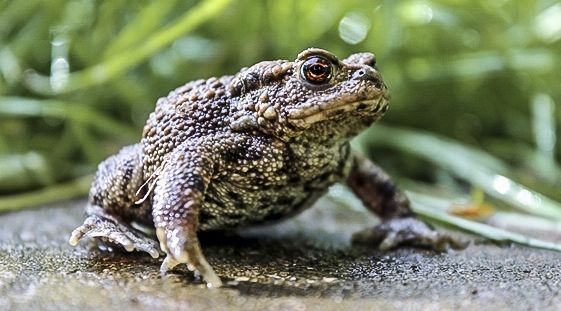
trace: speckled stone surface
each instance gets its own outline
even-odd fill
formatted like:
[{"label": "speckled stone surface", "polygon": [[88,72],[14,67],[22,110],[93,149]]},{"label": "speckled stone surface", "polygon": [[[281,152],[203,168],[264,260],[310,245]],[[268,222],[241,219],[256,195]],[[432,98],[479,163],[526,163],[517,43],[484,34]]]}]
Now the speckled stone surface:
[{"label": "speckled stone surface", "polygon": [[82,219],[84,201],[74,201],[33,211],[25,211],[0,216],[0,310],[195,310],[199,309],[212,310],[434,310],[460,309],[467,310],[557,310],[561,308],[561,254],[515,246],[498,246],[486,243],[474,243],[464,251],[438,254],[426,250],[406,249],[383,253],[372,248],[349,245],[350,234],[377,221],[367,214],[334,207],[325,200],[293,220],[274,226],[249,230],[239,234],[204,236],[201,240],[207,257],[226,284],[225,288],[210,290],[184,267],[162,277],[159,272],[160,259],[155,259],[143,254],[104,253],[84,246],[74,249],[67,244],[69,233]]}]

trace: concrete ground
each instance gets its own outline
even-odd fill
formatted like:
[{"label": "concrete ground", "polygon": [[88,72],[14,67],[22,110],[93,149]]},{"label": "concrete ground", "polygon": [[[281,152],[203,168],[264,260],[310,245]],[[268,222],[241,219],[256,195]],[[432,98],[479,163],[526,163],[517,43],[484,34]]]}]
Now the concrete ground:
[{"label": "concrete ground", "polygon": [[350,233],[377,222],[374,218],[359,212],[335,208],[325,200],[295,219],[278,225],[244,231],[239,235],[202,237],[203,248],[208,259],[228,286],[218,289],[208,289],[184,267],[164,277],[159,272],[160,259],[153,259],[143,254],[113,253],[103,252],[84,245],[73,249],[67,242],[71,230],[82,222],[84,201],[74,201],[33,211],[25,211],[0,216],[0,310],[207,310],[459,310],[561,310],[560,286],[561,282],[561,254],[517,246],[502,246],[476,241],[464,251],[437,254],[431,251],[405,248],[385,253],[370,247],[349,245]]}]

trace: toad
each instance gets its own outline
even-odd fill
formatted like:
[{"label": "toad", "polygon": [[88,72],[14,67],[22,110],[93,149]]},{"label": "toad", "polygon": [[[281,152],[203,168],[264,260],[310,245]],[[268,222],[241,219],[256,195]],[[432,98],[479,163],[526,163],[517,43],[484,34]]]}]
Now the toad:
[{"label": "toad", "polygon": [[[439,250],[462,245],[451,237],[433,230],[412,212],[408,199],[383,170],[351,149],[348,141],[384,115],[388,109],[389,97],[388,89],[377,68],[374,54],[357,52],[342,60],[324,49],[309,48],[300,53],[294,61],[280,60],[260,62],[233,75],[188,82],[157,101],[155,111],[149,116],[140,142],[126,147],[100,164],[90,191],[84,224],[72,232],[69,243],[76,245],[86,237],[119,246],[128,251],[143,251],[157,258],[161,251],[166,254],[160,269],[165,272],[182,263],[201,275],[210,287],[223,284],[203,254],[197,235],[199,231],[224,230],[281,220],[296,214],[309,207],[335,183],[344,182],[362,201],[365,207],[382,218],[379,225],[360,234],[361,239],[367,236],[383,250],[405,243],[432,247]],[[134,228],[133,222],[155,228],[157,240]]]}]

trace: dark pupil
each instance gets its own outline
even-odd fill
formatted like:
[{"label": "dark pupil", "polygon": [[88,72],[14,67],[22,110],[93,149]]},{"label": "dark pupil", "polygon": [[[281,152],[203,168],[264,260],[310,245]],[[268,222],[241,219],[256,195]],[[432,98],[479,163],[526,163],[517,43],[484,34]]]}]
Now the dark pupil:
[{"label": "dark pupil", "polygon": [[318,84],[319,83],[324,83],[330,79],[331,71],[331,67],[328,61],[321,58],[315,57],[306,61],[303,67],[303,73],[306,80],[312,83]]},{"label": "dark pupil", "polygon": [[310,70],[312,74],[319,76],[327,73],[327,69],[325,65],[315,64],[311,66]]}]

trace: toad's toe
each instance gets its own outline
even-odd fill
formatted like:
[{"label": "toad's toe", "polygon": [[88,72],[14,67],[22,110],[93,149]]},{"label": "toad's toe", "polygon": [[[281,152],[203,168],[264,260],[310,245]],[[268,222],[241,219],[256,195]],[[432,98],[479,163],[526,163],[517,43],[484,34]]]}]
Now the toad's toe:
[{"label": "toad's toe", "polygon": [[419,219],[411,217],[390,219],[373,228],[364,230],[353,235],[353,241],[359,243],[378,244],[380,249],[385,250],[391,249],[403,244],[421,247],[428,247],[438,251],[445,251],[449,249],[463,249],[467,247],[469,242],[461,240],[447,234],[436,231],[431,228],[425,223]]},{"label": "toad's toe", "polygon": [[162,228],[157,228],[156,232],[162,249],[167,255],[161,267],[162,274],[168,271],[180,264],[185,263],[190,270],[201,275],[206,282],[208,287],[212,287],[216,288],[222,286],[222,282],[219,277],[214,271],[212,267],[207,261],[201,250],[200,245],[197,238],[190,235],[187,231],[180,228],[176,228],[171,230],[167,230]]},{"label": "toad's toe", "polygon": [[84,222],[84,224],[73,231],[69,240],[70,245],[76,246],[79,242],[85,238],[93,238],[105,243],[117,245],[130,252],[135,250],[145,252],[154,258],[158,258],[160,254],[158,247],[157,242],[134,229],[124,224],[117,223],[112,219],[97,215],[90,215]]}]

